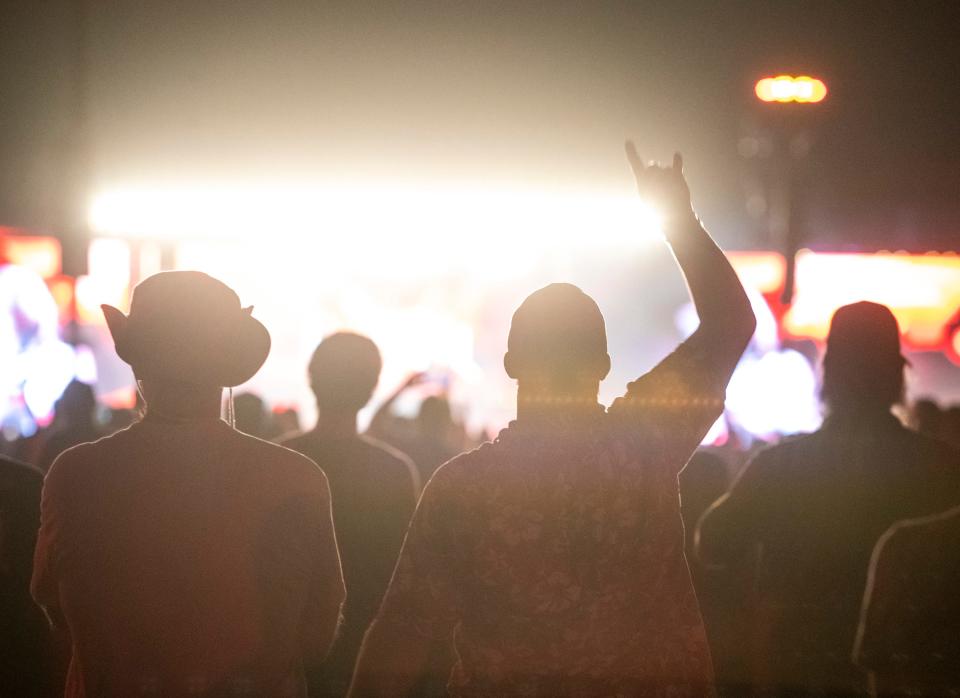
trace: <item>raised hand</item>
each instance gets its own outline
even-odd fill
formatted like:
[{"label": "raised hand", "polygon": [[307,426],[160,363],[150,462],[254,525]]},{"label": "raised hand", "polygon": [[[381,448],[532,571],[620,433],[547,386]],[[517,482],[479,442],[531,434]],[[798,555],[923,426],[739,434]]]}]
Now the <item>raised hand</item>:
[{"label": "raised hand", "polygon": [[428,380],[428,373],[424,371],[425,372],[414,372],[408,375],[402,386],[402,389],[406,389],[423,383]]},{"label": "raised hand", "polygon": [[656,210],[663,218],[667,228],[695,220],[690,198],[690,193],[682,171],[682,156],[678,153],[674,154],[672,167],[663,166],[658,163],[645,164],[638,154],[634,143],[628,140],[625,144],[626,154],[636,180],[638,191],[642,199]]}]

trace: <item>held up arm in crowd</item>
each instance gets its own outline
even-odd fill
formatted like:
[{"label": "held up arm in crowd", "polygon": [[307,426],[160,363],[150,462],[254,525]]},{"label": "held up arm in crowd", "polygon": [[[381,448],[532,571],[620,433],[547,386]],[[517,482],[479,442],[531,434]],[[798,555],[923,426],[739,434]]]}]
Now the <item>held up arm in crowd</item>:
[{"label": "held up arm in crowd", "polygon": [[643,200],[656,208],[663,218],[665,236],[685,279],[701,323],[690,340],[709,347],[709,358],[718,372],[728,379],[755,331],[756,321],[746,294],[734,270],[724,254],[702,226],[692,208],[689,189],[682,171],[682,157],[675,153],[672,167],[662,167],[656,164],[645,165],[639,156],[633,143],[628,141],[626,145],[627,156],[636,178],[639,194]]},{"label": "held up arm in crowd", "polygon": [[368,428],[368,433],[376,437],[381,437],[389,432],[389,424],[393,405],[400,396],[411,387],[421,384],[426,380],[426,373],[422,372],[416,372],[410,374],[379,407],[373,417]]}]

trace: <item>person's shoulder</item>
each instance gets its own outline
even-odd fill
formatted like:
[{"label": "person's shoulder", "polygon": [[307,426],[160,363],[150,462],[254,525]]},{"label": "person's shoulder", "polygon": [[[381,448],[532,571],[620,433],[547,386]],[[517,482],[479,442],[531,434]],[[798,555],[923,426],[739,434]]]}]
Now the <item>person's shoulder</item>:
[{"label": "person's shoulder", "polygon": [[936,540],[938,546],[953,551],[957,548],[953,545],[947,545],[946,540],[960,538],[960,504],[944,511],[925,516],[900,520],[891,527],[886,536],[887,540],[896,541],[896,545],[906,545],[911,546],[917,541],[928,539]]},{"label": "person's shoulder", "polygon": [[272,440],[274,444],[279,445],[292,450],[300,451],[301,447],[308,441],[309,432],[297,431],[289,431]]},{"label": "person's shoulder", "polygon": [[359,440],[360,446],[366,454],[366,459],[379,470],[386,470],[407,478],[411,478],[417,483],[418,487],[422,485],[419,481],[419,477],[414,460],[400,449],[367,435],[360,435]]},{"label": "person's shoulder", "polygon": [[478,486],[495,483],[499,481],[495,473],[490,472],[491,468],[495,466],[498,461],[497,454],[498,449],[495,443],[487,442],[472,450],[462,453],[454,457],[443,464],[434,472],[427,484],[433,484],[435,489],[441,489],[453,491],[466,491],[474,489]]},{"label": "person's shoulder", "polygon": [[93,442],[79,444],[66,449],[54,458],[44,477],[44,485],[45,497],[57,498],[58,491],[66,496],[74,496],[82,489],[96,488],[104,481],[105,464],[113,460],[115,454],[122,451],[127,437],[124,431],[103,437]]},{"label": "person's shoulder", "polygon": [[[892,574],[913,577],[915,583],[923,585],[931,582],[951,569],[956,574],[955,551],[960,543],[960,506],[930,515],[900,520],[889,527],[877,541],[871,557],[871,580],[881,577],[885,579]],[[939,571],[934,575],[930,574],[931,568]],[[870,581],[871,587],[876,582]]]},{"label": "person's shoulder", "polygon": [[751,462],[766,464],[782,462],[790,462],[798,458],[803,458],[805,453],[816,447],[819,441],[820,433],[815,431],[810,433],[802,433],[787,435],[781,438],[777,443],[765,445],[759,448],[751,458]]},{"label": "person's shoulder", "polygon": [[237,448],[245,453],[246,457],[255,461],[270,469],[278,476],[297,476],[307,479],[314,479],[321,480],[326,484],[326,478],[321,469],[312,459],[295,449],[296,439],[290,439],[281,444],[271,442],[234,430],[232,438],[236,441]]},{"label": "person's shoulder", "polygon": [[914,431],[903,427],[904,436],[912,441],[916,450],[921,454],[925,461],[960,468],[960,450],[944,441]]},{"label": "person's shoulder", "polygon": [[78,444],[64,450],[54,459],[47,473],[47,481],[55,473],[61,474],[76,469],[91,468],[104,461],[112,454],[123,450],[135,432],[136,424],[91,442]]},{"label": "person's shoulder", "polygon": [[362,434],[358,436],[359,443],[366,449],[376,453],[387,459],[405,462],[411,460],[408,455],[398,448],[367,434]]},{"label": "person's shoulder", "polygon": [[760,447],[750,456],[742,471],[740,479],[747,479],[755,483],[770,483],[786,478],[791,480],[798,470],[805,472],[812,470],[811,453],[816,449],[818,442],[818,432],[785,436],[777,443]]},{"label": "person's shoulder", "polygon": [[0,482],[6,488],[17,490],[30,490],[35,489],[39,491],[43,481],[43,472],[34,466],[1,456],[0,457]]}]

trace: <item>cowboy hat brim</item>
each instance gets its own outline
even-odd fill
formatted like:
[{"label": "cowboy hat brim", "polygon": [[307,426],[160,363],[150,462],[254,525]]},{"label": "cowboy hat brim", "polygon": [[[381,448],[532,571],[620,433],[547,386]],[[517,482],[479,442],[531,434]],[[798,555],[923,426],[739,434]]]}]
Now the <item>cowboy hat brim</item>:
[{"label": "cowboy hat brim", "polygon": [[131,318],[115,307],[104,304],[101,308],[113,339],[118,356],[142,376],[160,376],[197,384],[211,384],[223,387],[234,387],[248,381],[264,363],[270,351],[271,343],[269,332],[262,324],[251,316],[252,306],[217,324],[215,331],[206,331],[204,327],[195,328],[160,324],[137,326]]}]

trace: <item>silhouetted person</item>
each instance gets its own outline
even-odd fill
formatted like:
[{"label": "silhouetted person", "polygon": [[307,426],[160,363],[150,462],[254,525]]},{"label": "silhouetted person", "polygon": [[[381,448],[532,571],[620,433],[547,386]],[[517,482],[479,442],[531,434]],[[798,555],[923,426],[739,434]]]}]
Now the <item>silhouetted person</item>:
[{"label": "silhouetted person", "polygon": [[41,469],[47,470],[55,458],[66,449],[79,444],[95,441],[102,435],[96,421],[96,413],[98,405],[93,387],[88,384],[74,380],[67,387],[55,406],[55,419],[45,439],[40,462]]},{"label": "silhouetted person", "polygon": [[934,515],[898,522],[880,539],[873,553],[854,654],[855,661],[871,672],[875,695],[943,696],[960,695],[960,506]]},{"label": "silhouetted person", "polygon": [[390,411],[395,401],[411,387],[423,384],[430,380],[427,373],[414,373],[380,406],[370,423],[369,433],[377,435],[391,442],[412,458],[423,483],[428,482],[437,468],[465,450],[465,437],[462,427],[456,423],[450,410],[450,401],[443,395],[429,395],[423,399],[414,419],[399,419],[391,416]]},{"label": "silhouetted person", "polygon": [[29,592],[33,553],[40,521],[40,505],[43,476],[40,471],[28,465],[0,457],[0,695],[27,698],[55,695],[60,687],[55,682],[57,676],[51,633],[42,611],[33,603]]},{"label": "silhouetted person", "polygon": [[357,432],[357,414],[368,402],[377,384],[381,368],[381,357],[375,344],[368,337],[341,331],[325,338],[313,353],[308,370],[310,385],[316,397],[319,416],[314,430],[281,441],[282,445],[307,455],[324,470],[330,484],[334,520],[347,592],[343,623],[321,676],[311,681],[311,695],[342,695],[346,692],[363,635],[375,615],[388,584],[419,493],[419,480],[413,464],[405,455],[393,448]]},{"label": "silhouetted person", "polygon": [[713,452],[697,450],[679,475],[681,511],[684,528],[685,552],[709,642],[717,684],[724,695],[741,695],[748,680],[745,661],[743,640],[747,631],[744,621],[750,596],[743,591],[743,569],[718,568],[702,564],[695,555],[694,547],[696,526],[702,515],[727,492],[730,482],[727,463]]},{"label": "silhouetted person", "polygon": [[385,400],[372,419],[368,432],[392,443],[413,459],[422,483],[427,483],[439,466],[465,450],[465,436],[462,428],[454,421],[448,398],[440,395],[429,395],[422,400],[416,417],[412,420],[393,417],[390,413],[394,402],[405,392],[412,387],[426,383],[429,379],[428,373],[413,373]]},{"label": "silhouetted person", "polygon": [[262,439],[269,439],[271,435],[270,415],[262,398],[252,393],[242,393],[234,397],[234,409],[235,426],[237,430],[249,435]]},{"label": "silhouetted person", "polygon": [[819,431],[781,443],[758,454],[730,491],[703,519],[699,533],[700,554],[709,562],[726,563],[757,556],[757,614],[754,632],[754,679],[759,685],[784,693],[855,693],[865,691],[865,676],[849,661],[870,557],[875,541],[897,520],[941,510],[960,500],[960,464],[945,445],[905,429],[889,411],[902,397],[904,365],[896,320],[885,306],[863,301],[840,308],[832,318],[823,365],[822,396],[830,413]]},{"label": "silhouetted person", "polygon": [[242,434],[220,419],[222,387],[239,385],[254,375],[268,355],[271,337],[226,285],[200,272],[166,272],[148,278],[134,289],[129,317],[109,306],[102,306],[119,356],[131,365],[147,405],[143,420],[110,437],[65,451],[52,465],[44,485],[41,528],[35,557],[32,592],[54,623],[69,630],[73,651],[66,692],[67,696],[207,695],[305,696],[304,667],[322,661],[335,633],[344,591],[333,529],[327,480],[314,463],[297,453]]},{"label": "silhouetted person", "polygon": [[940,438],[951,446],[956,449],[960,449],[960,405],[952,405],[942,412],[942,417]]},{"label": "silhouetted person", "polygon": [[463,451],[464,435],[462,428],[454,421],[449,401],[446,396],[432,395],[426,397],[421,404],[415,422],[416,435],[412,450],[414,459],[421,471],[421,475],[426,482],[438,467]]},{"label": "silhouetted person", "polygon": [[940,407],[934,400],[928,399],[919,399],[914,404],[912,411],[912,418],[916,431],[931,438],[940,439],[943,431],[944,414]]},{"label": "silhouetted person", "polygon": [[449,680],[452,695],[702,695],[712,682],[709,651],[685,559],[676,476],[722,410],[726,384],[754,329],[754,317],[734,271],[693,214],[678,155],[672,168],[645,167],[629,150],[641,194],[664,212],[667,238],[686,277],[702,322],[699,329],[660,365],[633,383],[608,411],[597,402],[599,384],[610,368],[604,320],[595,302],[574,285],[556,283],[531,294],[514,313],[504,363],[507,374],[518,381],[517,419],[495,440],[442,466],[424,490],[383,605],[366,638],[352,686],[353,695],[403,695],[421,674],[433,646],[455,643],[458,659]]},{"label": "silhouetted person", "polygon": [[288,406],[274,409],[271,416],[271,431],[275,438],[295,434],[301,431],[299,410],[295,407]]}]

